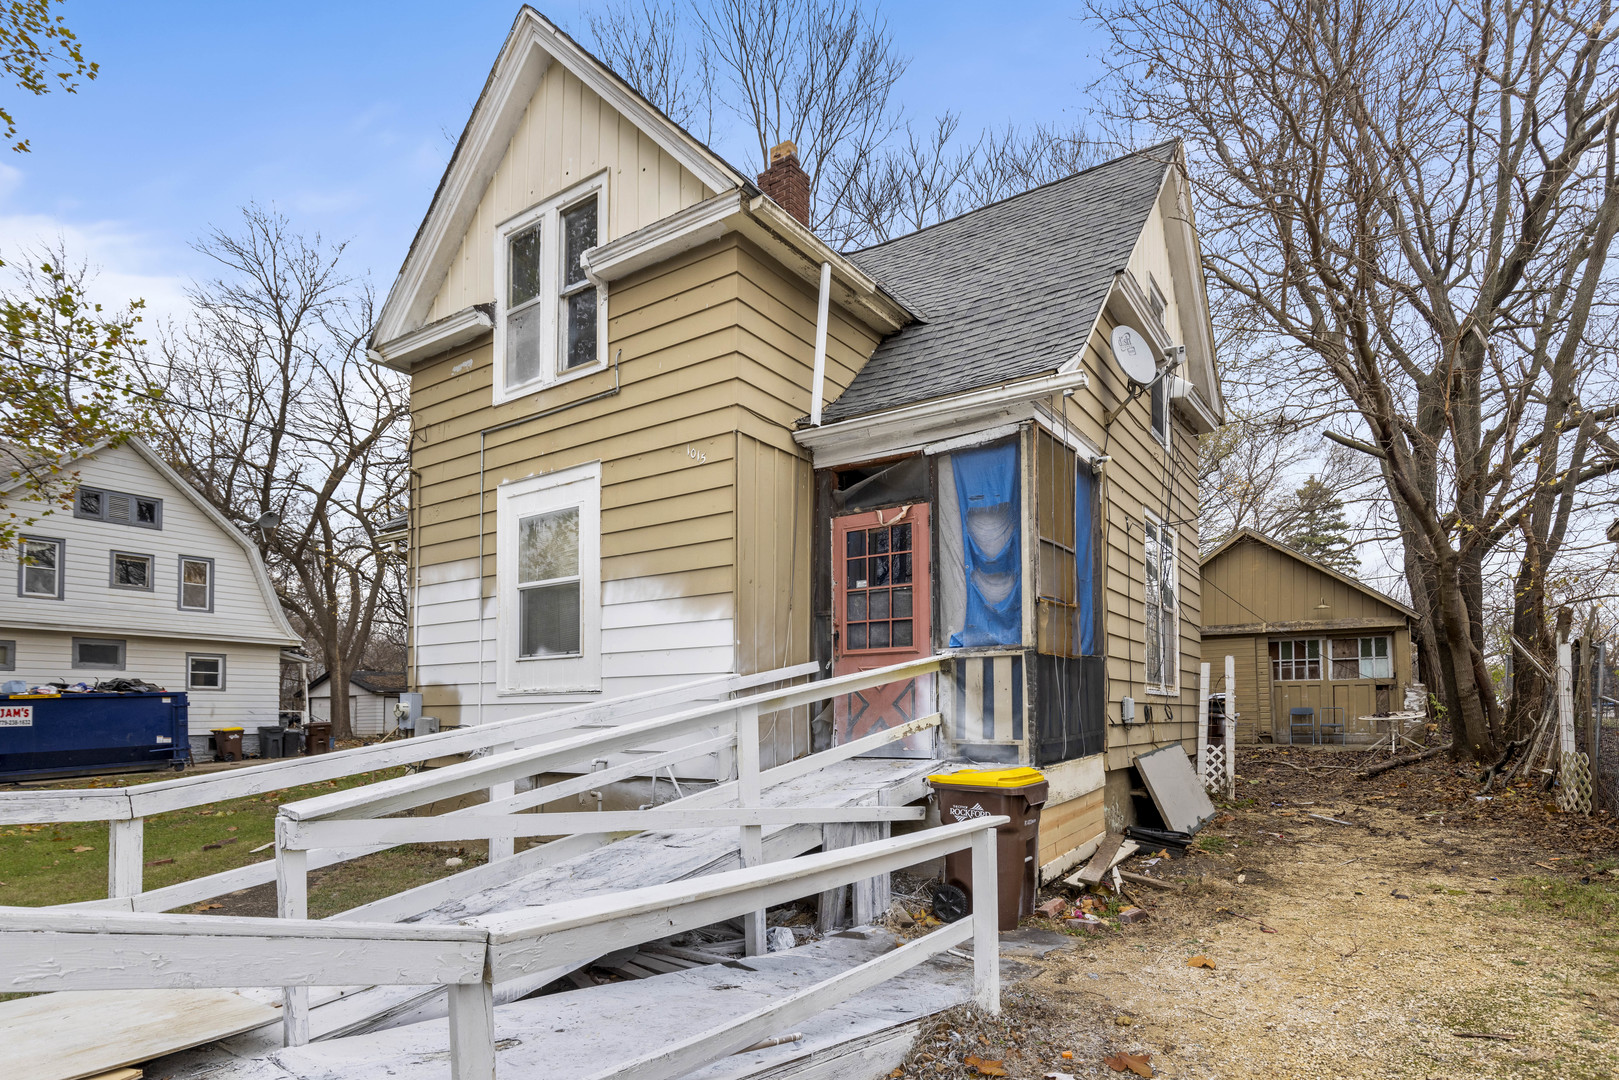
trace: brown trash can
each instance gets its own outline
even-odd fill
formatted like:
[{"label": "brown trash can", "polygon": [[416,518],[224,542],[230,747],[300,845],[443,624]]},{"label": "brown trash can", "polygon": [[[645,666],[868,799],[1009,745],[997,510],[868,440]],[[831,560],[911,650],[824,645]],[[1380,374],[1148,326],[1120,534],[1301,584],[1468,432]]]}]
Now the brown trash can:
[{"label": "brown trash can", "polygon": [[305,753],[309,755],[323,754],[331,750],[332,732],[332,725],[330,721],[323,722],[311,721],[305,725],[306,738]]},{"label": "brown trash can", "polygon": [[[1015,930],[1021,917],[1034,914],[1038,885],[1038,836],[1041,813],[1050,785],[1039,771],[1029,768],[994,770],[966,770],[928,777],[938,796],[942,821],[947,824],[984,816],[1008,816],[1011,822],[996,829],[999,930]],[[970,847],[946,855],[945,881],[973,895]]]},{"label": "brown trash can", "polygon": [[243,760],[242,738],[244,729],[240,727],[227,727],[210,730],[214,738],[217,759],[222,761],[239,762]]}]

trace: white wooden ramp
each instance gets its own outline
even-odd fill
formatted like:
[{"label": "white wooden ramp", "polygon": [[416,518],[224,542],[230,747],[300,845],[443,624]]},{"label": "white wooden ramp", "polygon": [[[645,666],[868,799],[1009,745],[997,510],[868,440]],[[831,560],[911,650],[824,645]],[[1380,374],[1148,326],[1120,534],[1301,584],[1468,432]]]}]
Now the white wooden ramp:
[{"label": "white wooden ramp", "polygon": [[[789,951],[631,981],[527,999],[496,1007],[495,1018],[498,1075],[513,1077],[596,1074],[744,1014],[892,950],[897,939],[887,931],[862,927]],[[814,1066],[817,1076],[867,1080],[891,1069],[908,1046],[909,1024],[972,998],[972,962],[946,954],[776,1034],[803,1033],[804,1039],[723,1059],[688,1075],[694,1080],[743,1080],[763,1074],[790,1077],[795,1065]],[[188,1080],[444,1080],[449,1052],[448,1024],[443,1020],[430,1020],[402,1027],[275,1051],[255,1061],[221,1061],[217,1055],[191,1053],[152,1063],[147,1075]],[[852,1048],[842,1069],[826,1069],[843,1048]],[[1019,965],[1003,961],[1004,977],[1018,975]]]}]

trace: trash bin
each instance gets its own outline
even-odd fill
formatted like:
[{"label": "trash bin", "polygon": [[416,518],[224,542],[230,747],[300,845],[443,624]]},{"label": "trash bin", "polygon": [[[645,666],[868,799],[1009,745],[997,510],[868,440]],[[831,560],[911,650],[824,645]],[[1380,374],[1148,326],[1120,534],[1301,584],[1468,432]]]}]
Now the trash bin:
[{"label": "trash bin", "polygon": [[332,725],[330,721],[312,721],[305,725],[306,735],[306,753],[312,755],[323,754],[331,750]]},{"label": "trash bin", "polygon": [[282,735],[282,752],[285,757],[295,757],[304,754],[305,736],[304,728],[299,727],[286,727]]},{"label": "trash bin", "polygon": [[244,729],[240,727],[224,727],[210,730],[215,742],[216,756],[217,760],[239,762],[243,760],[242,737]]},{"label": "trash bin", "polygon": [[[1041,773],[1031,767],[999,770],[968,770],[928,776],[939,800],[941,817],[946,824],[978,817],[1005,815],[1012,820],[996,830],[999,930],[1016,930],[1020,917],[1033,914],[1037,893],[1039,823],[1050,785]],[[970,848],[946,855],[945,881],[973,895]]]},{"label": "trash bin", "polygon": [[257,729],[260,757],[266,759],[283,757],[283,739],[285,728],[279,725],[272,726],[259,726]]}]

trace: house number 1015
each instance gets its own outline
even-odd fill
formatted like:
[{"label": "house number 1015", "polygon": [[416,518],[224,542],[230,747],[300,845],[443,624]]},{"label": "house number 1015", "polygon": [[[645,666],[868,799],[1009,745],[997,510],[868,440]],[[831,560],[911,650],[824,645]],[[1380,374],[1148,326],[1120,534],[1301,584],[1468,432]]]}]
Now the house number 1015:
[{"label": "house number 1015", "polygon": [[686,451],[689,458],[700,464],[706,462],[706,453],[693,446],[688,446]]}]

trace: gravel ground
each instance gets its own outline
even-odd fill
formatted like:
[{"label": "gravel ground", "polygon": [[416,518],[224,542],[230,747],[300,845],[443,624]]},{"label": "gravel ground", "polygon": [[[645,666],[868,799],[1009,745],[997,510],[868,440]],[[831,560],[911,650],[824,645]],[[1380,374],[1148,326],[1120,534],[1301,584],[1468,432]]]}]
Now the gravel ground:
[{"label": "gravel ground", "polygon": [[[1125,886],[1152,915],[1144,922],[1087,936],[1038,963],[1041,974],[1007,992],[1002,1017],[985,1017],[962,1011],[935,1019],[899,1075],[919,1078],[993,1076],[1121,1076],[1103,1061],[1118,1054],[1151,1055],[1144,1068],[1161,1077],[1535,1078],[1581,1080],[1619,1076],[1619,835],[1606,818],[1568,818],[1526,786],[1476,800],[1474,777],[1441,758],[1362,781],[1353,776],[1360,754],[1266,748],[1241,754],[1238,794],[1185,859],[1161,860],[1149,872],[1182,886],[1180,892]],[[1193,956],[1206,956],[1214,968],[1187,966]]]}]

